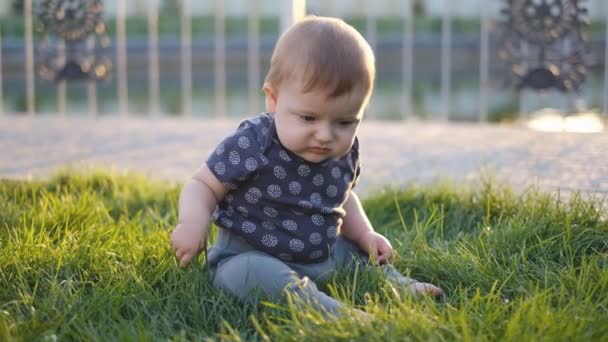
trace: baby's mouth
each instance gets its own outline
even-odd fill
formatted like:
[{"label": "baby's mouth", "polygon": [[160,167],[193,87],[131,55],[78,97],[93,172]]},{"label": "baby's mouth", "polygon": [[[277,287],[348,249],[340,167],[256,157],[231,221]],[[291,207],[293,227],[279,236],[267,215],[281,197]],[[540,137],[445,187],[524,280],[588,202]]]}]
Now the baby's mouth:
[{"label": "baby's mouth", "polygon": [[331,149],[323,147],[311,147],[307,150],[309,150],[309,152],[316,154],[326,154],[331,151]]}]

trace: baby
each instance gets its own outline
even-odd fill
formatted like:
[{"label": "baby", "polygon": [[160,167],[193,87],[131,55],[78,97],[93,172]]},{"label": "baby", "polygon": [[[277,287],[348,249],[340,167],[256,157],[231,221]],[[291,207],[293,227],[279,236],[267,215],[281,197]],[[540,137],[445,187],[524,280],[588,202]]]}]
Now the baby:
[{"label": "baby", "polygon": [[376,263],[382,268],[388,280],[416,295],[425,294],[440,295],[443,290],[431,284],[419,282],[401,275],[388,263],[394,255],[391,245],[384,236],[374,231],[353,188],[360,174],[358,128],[371,95],[375,76],[374,55],[369,45],[357,31],[339,18],[307,17],[293,26],[281,36],[275,48],[263,88],[267,112],[241,123],[236,131],[220,143],[208,159],[185,185],[180,195],[178,223],[170,238],[181,266],[185,267],[206,245],[208,225],[212,219],[218,227],[217,243],[208,250],[207,261],[213,273],[213,285],[234,295],[244,302],[254,302],[258,291],[273,300],[279,300],[287,293],[298,297],[322,312],[339,315],[346,306],[317,289],[315,284],[326,282],[335,272]]}]

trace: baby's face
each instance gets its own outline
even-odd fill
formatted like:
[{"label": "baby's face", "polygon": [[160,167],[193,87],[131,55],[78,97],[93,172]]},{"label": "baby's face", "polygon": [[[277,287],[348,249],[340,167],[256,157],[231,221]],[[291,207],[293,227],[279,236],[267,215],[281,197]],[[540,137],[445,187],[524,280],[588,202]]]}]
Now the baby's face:
[{"label": "baby's face", "polygon": [[275,113],[275,125],[280,142],[293,153],[309,162],[318,163],[327,159],[340,157],[350,150],[364,112],[363,108],[364,97],[358,90],[335,98],[327,98],[325,90],[317,90],[304,93],[298,83],[290,82],[275,90],[269,86],[265,86],[267,111]]}]

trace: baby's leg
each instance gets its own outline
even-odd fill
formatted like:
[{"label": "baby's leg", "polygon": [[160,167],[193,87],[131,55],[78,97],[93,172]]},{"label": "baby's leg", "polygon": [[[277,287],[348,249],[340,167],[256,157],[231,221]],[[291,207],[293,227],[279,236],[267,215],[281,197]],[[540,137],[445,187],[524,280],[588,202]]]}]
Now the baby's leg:
[{"label": "baby's leg", "polygon": [[[356,268],[361,269],[370,266],[369,258],[367,254],[360,250],[352,241],[339,235],[332,249],[332,253],[336,261],[336,268],[345,270],[352,271]],[[418,282],[417,280],[404,276],[391,264],[382,264],[380,266],[387,280],[398,287],[408,289],[411,294],[418,295],[428,293],[436,296],[442,293],[441,289],[431,284]]]},{"label": "baby's leg", "polygon": [[274,301],[282,299],[285,294],[289,293],[300,298],[311,305],[317,310],[338,316],[345,306],[317,289],[316,285],[307,277],[300,278],[296,272],[278,259],[257,251],[251,251],[236,255],[220,263],[217,268],[214,280],[214,286],[224,290],[236,296],[243,302],[254,303],[256,299],[255,290],[260,291],[268,298]]}]

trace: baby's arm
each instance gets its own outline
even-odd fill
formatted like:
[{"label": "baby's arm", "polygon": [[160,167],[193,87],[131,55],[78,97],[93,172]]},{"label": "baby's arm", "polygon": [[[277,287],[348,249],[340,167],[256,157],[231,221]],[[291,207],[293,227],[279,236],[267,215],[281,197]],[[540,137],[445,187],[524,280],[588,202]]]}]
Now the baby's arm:
[{"label": "baby's arm", "polygon": [[[374,260],[381,263],[387,263],[393,256],[393,250],[389,241],[382,235],[374,231],[370,222],[365,213],[358,197],[352,190],[347,200],[344,205],[345,215],[341,231],[344,236],[354,242]],[[393,271],[386,274],[398,282],[408,286],[411,293],[415,295],[429,294],[433,296],[438,296],[443,293],[442,289],[432,284],[421,282],[408,278],[402,276],[395,271]]]},{"label": "baby's arm", "polygon": [[175,251],[181,267],[186,267],[191,260],[195,257],[206,244],[208,226],[210,218],[218,203],[226,195],[226,189],[213,174],[204,163],[196,172],[193,176],[184,186],[180,194],[178,223],[171,235],[171,242]]},{"label": "baby's arm", "polygon": [[354,242],[376,262],[388,262],[393,256],[393,250],[389,241],[381,234],[375,232],[366,214],[356,193],[351,190],[347,199],[344,205],[345,215],[341,229],[341,232],[345,237]]}]

